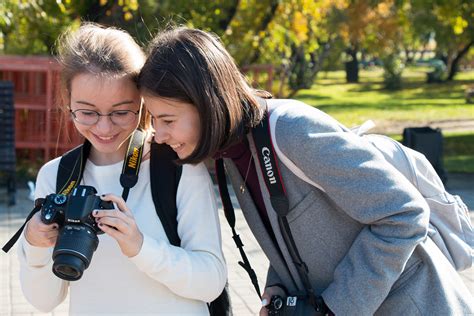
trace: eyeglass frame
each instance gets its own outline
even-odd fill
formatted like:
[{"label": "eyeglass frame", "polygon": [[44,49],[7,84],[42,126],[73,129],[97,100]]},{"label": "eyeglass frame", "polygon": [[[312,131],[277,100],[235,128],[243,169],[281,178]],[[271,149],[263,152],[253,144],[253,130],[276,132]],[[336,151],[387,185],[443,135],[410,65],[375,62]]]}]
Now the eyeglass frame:
[{"label": "eyeglass frame", "polygon": [[[118,124],[114,122],[112,118],[114,113],[121,112],[128,112],[133,113],[136,117],[139,113],[140,115],[141,108],[135,112],[136,111],[130,110],[118,110],[112,111],[106,114],[103,114],[99,112],[94,110],[82,109],[73,110],[69,108],[69,110],[75,122],[87,126],[92,126],[98,123],[100,119],[101,116],[108,116],[111,122],[115,125],[122,126],[126,126],[124,125]],[[95,112],[97,120],[92,124],[85,124],[82,122],[78,121],[75,113],[79,111]]]}]

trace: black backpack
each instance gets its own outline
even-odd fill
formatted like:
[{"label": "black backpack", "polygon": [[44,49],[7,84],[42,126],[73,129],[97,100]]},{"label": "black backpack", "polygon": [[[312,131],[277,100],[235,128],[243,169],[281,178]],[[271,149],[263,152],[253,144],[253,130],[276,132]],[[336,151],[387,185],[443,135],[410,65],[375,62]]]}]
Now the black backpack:
[{"label": "black backpack", "polygon": [[[182,171],[182,166],[173,162],[178,158],[175,152],[167,145],[153,142],[151,145],[150,160],[150,183],[152,192],[152,196],[156,211],[160,219],[170,243],[175,246],[179,247],[181,242],[177,229],[178,224],[176,219],[177,215],[176,195]],[[81,154],[81,145],[63,155],[60,161],[56,184],[57,192],[61,192],[69,181],[72,171],[78,163],[84,165],[86,159],[82,159]],[[228,293],[228,286],[227,284],[220,296],[212,302],[208,304],[210,315],[228,316],[232,315],[230,304],[230,299]],[[123,173],[120,181],[123,182]]]}]

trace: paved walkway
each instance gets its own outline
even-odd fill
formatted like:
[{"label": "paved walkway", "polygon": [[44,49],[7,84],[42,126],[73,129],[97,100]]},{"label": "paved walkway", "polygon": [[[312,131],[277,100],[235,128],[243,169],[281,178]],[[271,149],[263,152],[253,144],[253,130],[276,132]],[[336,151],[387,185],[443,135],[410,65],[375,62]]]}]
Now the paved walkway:
[{"label": "paved walkway", "polygon": [[[12,249],[8,254],[0,253],[0,315],[4,316],[15,315],[67,315],[68,303],[67,299],[51,313],[41,313],[35,310],[24,298],[21,292],[18,276],[18,261],[16,255],[16,249]],[[231,237],[231,231],[222,213],[220,211],[223,240],[223,248],[229,268],[229,274],[230,294],[233,305],[234,315],[257,315],[260,308],[260,303],[246,273],[237,263],[240,257]],[[3,245],[21,225],[25,217],[31,208],[31,202],[27,198],[28,193],[26,188],[18,190],[17,199],[17,205],[10,207],[6,207],[6,194],[4,188],[0,188],[0,244]],[[245,244],[245,250],[253,267],[258,275],[260,286],[263,287],[268,262],[248,228],[239,209],[236,209],[236,229]],[[474,176],[456,175],[450,175],[448,186],[450,192],[458,194],[465,200],[471,211],[471,217],[474,223]],[[460,274],[474,295],[474,268]],[[235,196],[232,196],[233,201],[236,205]]]}]

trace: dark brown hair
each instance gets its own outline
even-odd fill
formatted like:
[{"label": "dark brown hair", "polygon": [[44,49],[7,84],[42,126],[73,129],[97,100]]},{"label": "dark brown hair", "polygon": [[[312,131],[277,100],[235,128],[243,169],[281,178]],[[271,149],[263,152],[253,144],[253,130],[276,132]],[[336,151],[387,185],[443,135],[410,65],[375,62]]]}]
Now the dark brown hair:
[{"label": "dark brown hair", "polygon": [[[116,78],[127,77],[136,84],[138,83],[138,75],[145,61],[145,55],[142,49],[128,33],[122,30],[111,27],[106,27],[93,23],[84,23],[76,30],[69,30],[62,34],[57,42],[57,58],[61,66],[60,74],[61,80],[61,89],[60,89],[62,105],[62,110],[68,110],[71,92],[71,82],[76,75],[85,73],[110,78]],[[146,128],[151,124],[146,111],[142,111],[142,115],[139,127]]]},{"label": "dark brown hair", "polygon": [[243,136],[244,132],[260,121],[262,114],[260,110],[252,88],[248,85],[233,59],[216,36],[200,30],[183,27],[179,27],[159,33],[150,44],[147,59],[139,77],[139,86],[143,94],[147,95],[174,99],[194,105],[198,110],[201,126],[201,132],[198,145],[188,158],[177,161],[181,163],[198,163],[235,143]]}]

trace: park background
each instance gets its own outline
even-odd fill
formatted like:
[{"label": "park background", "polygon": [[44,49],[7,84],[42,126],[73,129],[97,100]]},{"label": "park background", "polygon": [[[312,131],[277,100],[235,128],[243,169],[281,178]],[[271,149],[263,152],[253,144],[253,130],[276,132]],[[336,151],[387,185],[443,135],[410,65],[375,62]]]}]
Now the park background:
[{"label": "park background", "polygon": [[[301,100],[326,112],[350,128],[372,118],[376,125],[373,131],[389,135],[399,140],[404,127],[426,126],[441,127],[444,138],[444,163],[448,172],[463,172],[474,173],[474,111],[470,96],[474,91],[474,2],[462,0],[221,0],[214,1],[198,0],[133,0],[97,1],[5,0],[0,3],[0,59],[0,79],[11,79],[13,75],[1,69],[15,63],[9,56],[55,56],[55,40],[66,28],[75,28],[83,21],[91,21],[126,29],[144,48],[156,32],[173,24],[191,26],[213,32],[219,36],[238,64],[255,87],[269,90],[277,97],[289,97]],[[37,131],[22,135],[21,130],[17,127],[17,175],[20,185],[24,179],[33,180],[39,167],[45,160],[57,156],[81,141],[73,135],[57,135],[63,130],[44,128],[46,124],[58,117],[54,97],[46,115],[33,115],[38,108],[16,105],[16,124],[25,127],[40,123],[39,129],[50,131],[47,156],[39,145],[42,141]],[[34,138],[29,147],[19,145],[19,137]]]},{"label": "park background", "polygon": [[[448,174],[448,184],[459,176],[472,182],[474,171],[474,103],[474,26],[474,1],[465,0],[171,0],[99,0],[1,0],[0,5],[0,80],[14,81],[15,140],[14,145],[18,205],[1,212],[13,224],[0,226],[3,236],[9,236],[20,223],[31,202],[27,200],[26,182],[35,179],[38,169],[46,160],[59,155],[81,141],[71,128],[61,129],[59,123],[69,120],[56,110],[55,85],[57,66],[54,61],[56,39],[66,28],[77,28],[83,20],[124,28],[145,48],[154,34],[171,25],[186,25],[213,32],[218,35],[250,82],[257,88],[269,90],[277,97],[298,99],[322,110],[349,127],[356,126],[370,119],[376,123],[373,131],[401,140],[403,128],[427,126],[441,129],[443,136],[443,162]],[[15,257],[1,264],[2,284],[9,284],[10,290],[3,289],[0,298],[9,297],[10,307],[3,310],[14,314],[31,313],[23,298],[16,299],[15,293],[21,293],[17,287]],[[247,292],[235,290],[233,299],[243,311],[257,311],[259,306],[244,270],[230,276],[231,287],[247,287]],[[245,240],[250,235],[243,221],[239,227],[260,278],[264,278],[266,262],[253,238]],[[4,184],[6,169],[2,163],[5,158],[5,142],[0,142],[0,185]],[[0,203],[5,204],[4,191],[0,186]],[[237,258],[228,257],[229,265],[236,265]],[[63,314],[68,308],[63,305],[55,314]],[[227,227],[223,226],[224,242],[231,237],[226,235]],[[50,73],[53,84],[45,84]],[[471,190],[468,195],[469,200],[474,198]],[[474,280],[471,268],[469,278]]]}]

